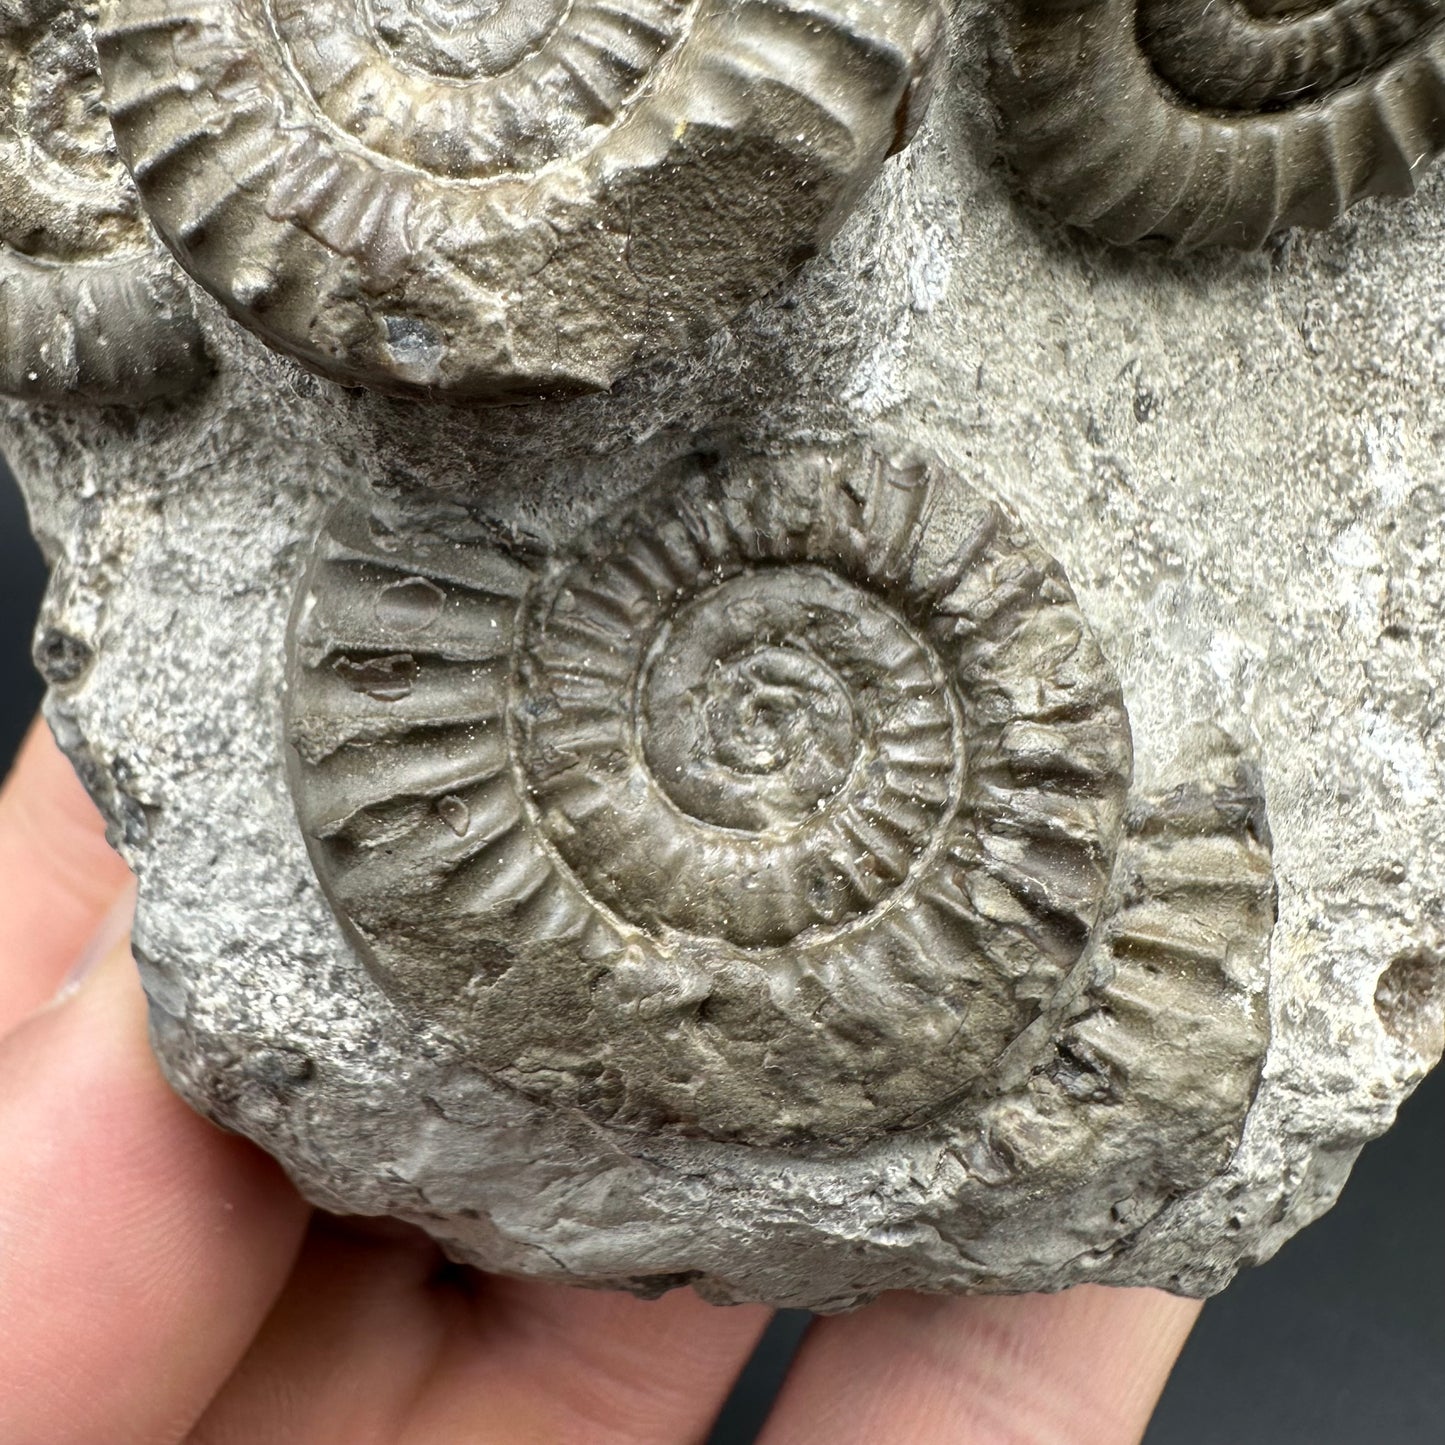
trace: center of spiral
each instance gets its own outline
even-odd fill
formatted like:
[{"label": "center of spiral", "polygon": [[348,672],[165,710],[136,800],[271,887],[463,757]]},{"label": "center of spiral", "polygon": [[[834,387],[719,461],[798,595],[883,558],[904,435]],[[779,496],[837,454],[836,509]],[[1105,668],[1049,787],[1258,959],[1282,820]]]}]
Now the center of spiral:
[{"label": "center of spiral", "polygon": [[572,0],[369,0],[376,33],[397,58],[431,74],[459,80],[501,75],[537,49],[552,34],[568,13]]},{"label": "center of spiral", "polygon": [[78,29],[55,28],[44,33],[30,54],[31,82],[28,92],[24,132],[61,167],[81,179],[114,183],[123,173],[110,145],[110,128],[103,109],[99,84],[86,35]]},{"label": "center of spiral", "polygon": [[[768,648],[720,663],[708,688],[706,711],[708,726],[718,760],[735,772],[750,774],[773,774],[790,765],[808,763],[809,723],[815,721],[825,725],[824,753],[832,754],[831,744],[843,743],[848,754],[852,751],[846,704],[828,670],[804,653],[788,648]],[[837,735],[842,728],[849,731],[846,739]]]},{"label": "center of spiral", "polygon": [[[30,4],[32,25],[0,40],[0,151],[11,151],[0,164],[24,171],[25,183],[0,201],[0,217],[7,245],[23,254],[66,262],[111,255],[145,244],[130,180],[115,153],[102,102],[93,45],[80,16],[68,14],[62,4]],[[36,203],[15,203],[29,193]]]},{"label": "center of spiral", "polygon": [[639,95],[662,57],[690,31],[696,0],[341,0],[319,7],[314,0],[265,0],[273,25],[315,108],[339,131],[375,154],[451,180],[482,180],[537,172],[554,162],[584,153]]},{"label": "center of spiral", "polygon": [[722,656],[708,650],[727,635],[726,619],[711,615],[716,609],[703,606],[685,615],[661,641],[646,683],[644,750],[659,787],[686,813],[709,824],[755,832],[800,823],[821,807],[847,782],[860,751],[857,723],[844,681],[798,640],[761,644],[751,641]]},{"label": "center of spiral", "polygon": [[655,552],[622,548],[598,562],[578,564],[548,596],[524,655],[517,725],[518,757],[539,823],[580,884],[631,926],[650,932],[666,929],[747,949],[770,949],[845,928],[883,907],[947,832],[957,799],[962,748],[951,688],[937,656],[884,597],[824,567],[803,563],[743,567],[726,576],[699,557],[670,588],[656,586]]}]

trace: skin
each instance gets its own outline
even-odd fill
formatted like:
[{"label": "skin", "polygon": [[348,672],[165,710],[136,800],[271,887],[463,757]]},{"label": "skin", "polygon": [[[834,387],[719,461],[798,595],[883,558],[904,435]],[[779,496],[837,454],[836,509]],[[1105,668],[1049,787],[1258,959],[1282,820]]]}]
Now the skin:
[{"label": "skin", "polygon": [[[104,841],[101,821],[45,730],[35,728],[0,798],[0,1266],[0,1441],[23,1445],[513,1445],[674,1445],[702,1440],[770,1316],[760,1307],[717,1309],[682,1291],[655,1302],[486,1276],[448,1266],[423,1235],[395,1224],[338,1220],[307,1207],[268,1156],[196,1117],[164,1084],[146,1044],[145,1006],[128,949],[131,881]],[[1081,1288],[1060,1296],[945,1300],[904,1294],[813,1326],[762,1437],[763,1445],[944,1445],[1132,1445],[1140,1439],[1198,1307],[1155,1292]]]}]

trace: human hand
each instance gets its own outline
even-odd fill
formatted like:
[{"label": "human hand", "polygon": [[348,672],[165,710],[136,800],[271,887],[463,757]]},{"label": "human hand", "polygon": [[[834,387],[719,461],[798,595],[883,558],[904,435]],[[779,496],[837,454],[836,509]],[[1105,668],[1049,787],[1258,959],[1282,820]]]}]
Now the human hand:
[{"label": "human hand", "polygon": [[[655,1302],[481,1275],[447,1265],[430,1240],[401,1224],[343,1221],[309,1210],[267,1155],[196,1117],[163,1082],[145,1041],[145,1008],[125,936],[130,891],[127,872],[103,842],[100,820],[44,729],[34,730],[0,799],[0,1373],[0,1441],[5,1445],[610,1445],[670,1445],[702,1439],[770,1316],[762,1307],[716,1308],[681,1290]],[[903,1294],[813,1326],[761,1439],[766,1445],[1131,1445],[1139,1439],[1198,1307],[1156,1292],[1082,1288],[1057,1297],[941,1299]]]}]

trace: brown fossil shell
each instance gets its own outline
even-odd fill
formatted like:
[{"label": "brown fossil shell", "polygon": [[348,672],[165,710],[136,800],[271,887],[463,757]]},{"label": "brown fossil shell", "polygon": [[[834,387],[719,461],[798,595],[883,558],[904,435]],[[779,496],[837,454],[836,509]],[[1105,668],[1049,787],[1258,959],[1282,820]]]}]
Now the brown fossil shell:
[{"label": "brown fossil shell", "polygon": [[1445,3],[1437,0],[1153,0],[1007,0],[992,80],[1002,118],[1004,149],[1032,192],[1063,219],[1117,243],[1161,241],[1183,248],[1217,244],[1252,248],[1286,227],[1327,227],[1363,197],[1407,195],[1445,144]]},{"label": "brown fossil shell", "polygon": [[293,620],[288,708],[297,809],[322,882],[380,983],[415,1020],[459,1040],[484,1069],[532,1097],[585,1110],[600,1121],[762,1144],[848,1145],[927,1121],[1014,1060],[1051,1047],[1039,1024],[1082,988],[1114,873],[1133,752],[1119,688],[1055,561],[959,479],[853,450],[687,464],[679,476],[584,536],[574,552],[538,562],[490,545],[430,545],[372,532],[365,514],[343,508],[323,535]]},{"label": "brown fossil shell", "polygon": [[0,393],[27,400],[138,403],[190,387],[207,368],[201,338],[182,280],[140,216],[134,191],[116,155],[101,104],[91,30],[80,9],[64,0],[0,0]]},{"label": "brown fossil shell", "polygon": [[698,341],[763,293],[831,236],[888,153],[906,140],[921,114],[943,42],[943,0],[103,0],[99,49],[115,131],[154,222],[186,268],[252,330],[314,370],[348,384],[503,401],[606,388],[638,360]]}]

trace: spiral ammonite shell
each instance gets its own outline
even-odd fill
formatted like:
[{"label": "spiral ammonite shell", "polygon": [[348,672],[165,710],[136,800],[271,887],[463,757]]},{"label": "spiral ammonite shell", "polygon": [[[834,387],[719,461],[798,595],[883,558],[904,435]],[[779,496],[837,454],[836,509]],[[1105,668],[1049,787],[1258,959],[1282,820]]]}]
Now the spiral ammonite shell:
[{"label": "spiral ammonite shell", "polygon": [[694,342],[724,323],[828,239],[889,154],[919,121],[942,46],[943,0],[103,0],[100,54],[115,131],[155,223],[182,262],[243,324],[311,368],[345,383],[501,401],[606,388],[637,360]]},{"label": "spiral ammonite shell", "polygon": [[1008,0],[994,76],[1006,151],[1031,190],[1062,218],[1120,244],[1155,239],[1185,248],[1213,244],[1252,248],[1288,226],[1328,226],[1363,197],[1411,194],[1420,174],[1445,147],[1445,2],[1431,0]]},{"label": "spiral ammonite shell", "polygon": [[987,1077],[1078,968],[1105,901],[1131,767],[1131,740],[1118,685],[1055,562],[959,480],[853,451],[687,465],[683,475],[545,566],[483,545],[429,547],[371,532],[364,515],[343,509],[324,536],[294,617],[288,708],[299,814],[323,883],[381,983],[413,1017],[460,1039],[487,1070],[526,1093],[608,1121],[761,1144],[854,1142],[924,1121]]},{"label": "spiral ammonite shell", "polygon": [[100,99],[91,29],[79,8],[63,0],[0,0],[0,393],[28,400],[139,403],[189,387],[207,369],[201,337],[181,278],[139,214],[136,196],[115,153]]}]

